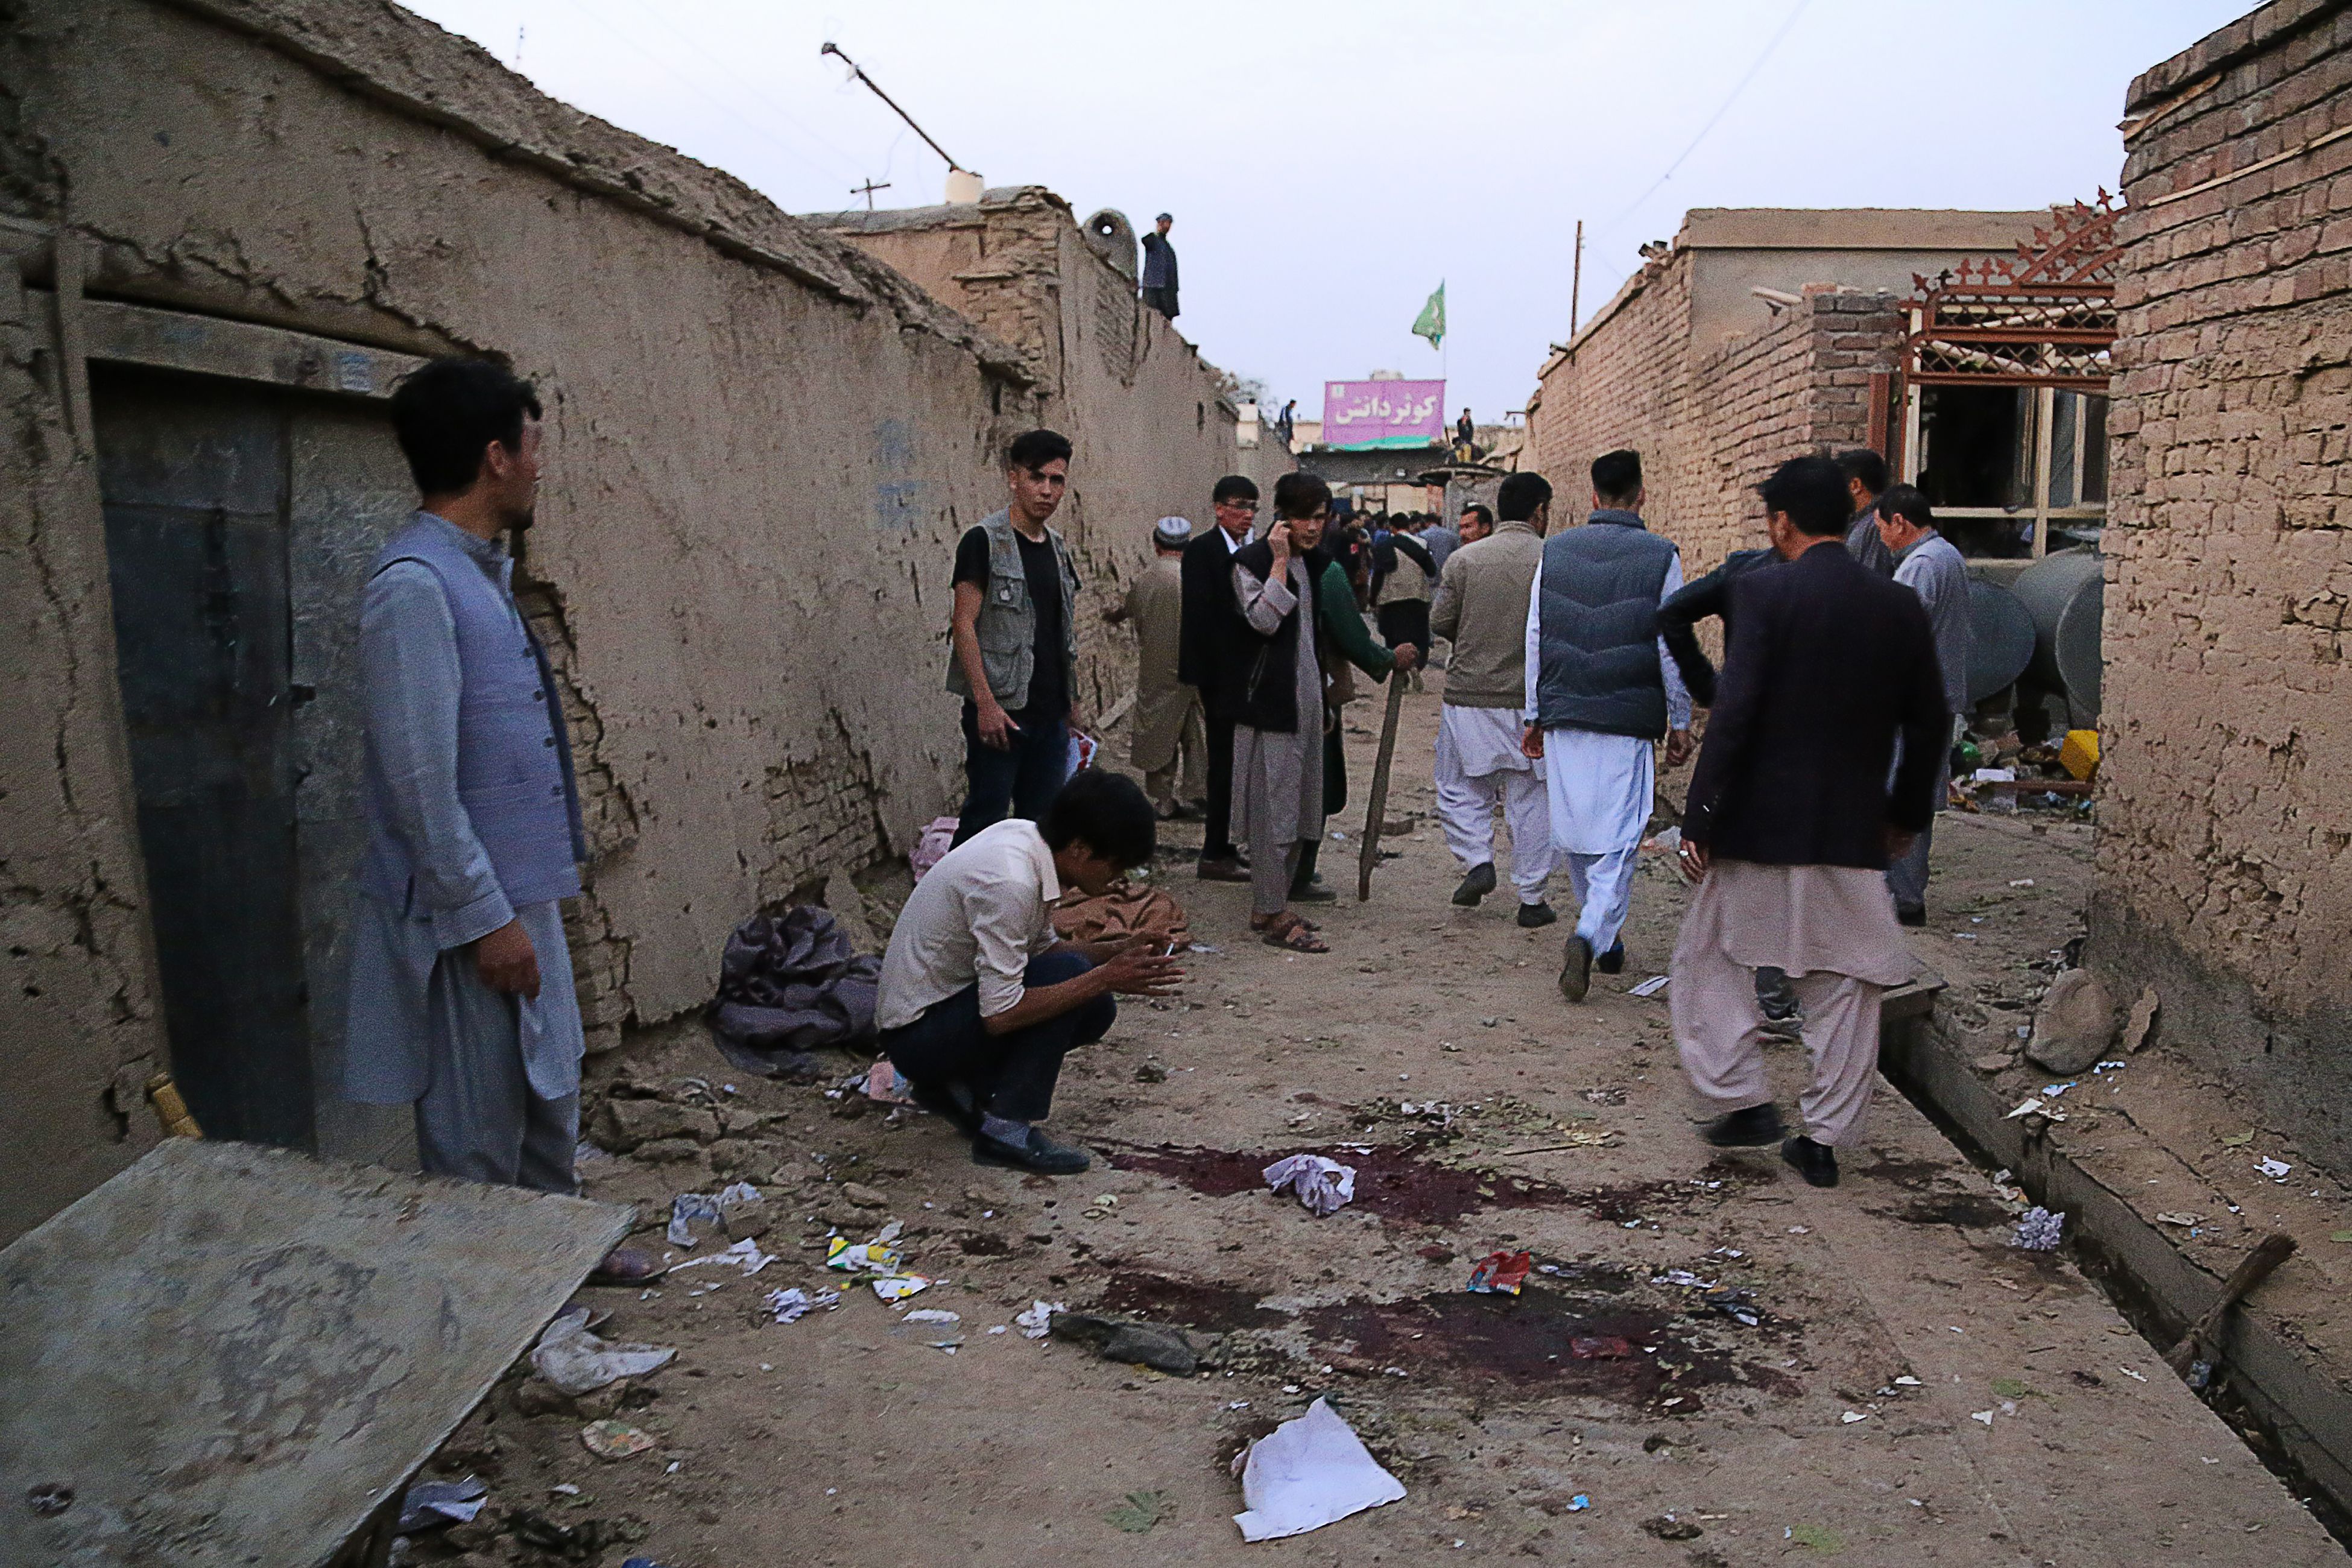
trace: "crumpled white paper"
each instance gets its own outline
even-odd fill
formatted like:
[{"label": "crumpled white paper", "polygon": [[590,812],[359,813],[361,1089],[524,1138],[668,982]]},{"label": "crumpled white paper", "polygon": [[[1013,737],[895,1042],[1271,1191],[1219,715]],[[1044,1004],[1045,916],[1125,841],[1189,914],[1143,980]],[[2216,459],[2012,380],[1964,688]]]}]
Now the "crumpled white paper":
[{"label": "crumpled white paper", "polygon": [[576,1307],[557,1319],[543,1333],[530,1355],[533,1367],[542,1378],[563,1394],[575,1396],[600,1388],[625,1377],[649,1373],[669,1363],[677,1354],[676,1349],[633,1343],[609,1344],[587,1330],[588,1310]]},{"label": "crumpled white paper", "polygon": [[755,1275],[776,1259],[773,1256],[761,1251],[754,1239],[747,1238],[736,1243],[720,1252],[675,1264],[669,1271],[674,1274],[688,1268],[713,1264],[734,1268],[746,1276]]},{"label": "crumpled white paper", "polygon": [[1321,1155],[1300,1153],[1286,1157],[1265,1168],[1261,1174],[1276,1194],[1287,1189],[1295,1192],[1300,1204],[1319,1217],[1328,1216],[1352,1201],[1356,1171]]},{"label": "crumpled white paper", "polygon": [[1246,1511],[1234,1516],[1246,1542],[1255,1542],[1305,1533],[1358,1512],[1403,1499],[1407,1489],[1377,1462],[1343,1419],[1318,1397],[1303,1415],[1284,1424],[1245,1450],[1242,1479]]},{"label": "crumpled white paper", "polygon": [[1050,1302],[1037,1298],[1030,1309],[1017,1314],[1013,1321],[1024,1337],[1031,1340],[1043,1340],[1048,1336],[1053,1314],[1069,1310],[1066,1302]]}]

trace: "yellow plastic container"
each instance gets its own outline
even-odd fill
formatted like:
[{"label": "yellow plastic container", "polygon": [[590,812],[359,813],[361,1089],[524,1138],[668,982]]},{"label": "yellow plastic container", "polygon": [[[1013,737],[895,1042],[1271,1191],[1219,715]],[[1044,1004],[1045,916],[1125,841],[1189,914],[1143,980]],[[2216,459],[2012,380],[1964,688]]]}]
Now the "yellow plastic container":
[{"label": "yellow plastic container", "polygon": [[2100,758],[2100,742],[2098,731],[2095,730],[2072,730],[2067,732],[2060,752],[2059,760],[2069,774],[2078,781],[2087,781],[2095,775]]}]

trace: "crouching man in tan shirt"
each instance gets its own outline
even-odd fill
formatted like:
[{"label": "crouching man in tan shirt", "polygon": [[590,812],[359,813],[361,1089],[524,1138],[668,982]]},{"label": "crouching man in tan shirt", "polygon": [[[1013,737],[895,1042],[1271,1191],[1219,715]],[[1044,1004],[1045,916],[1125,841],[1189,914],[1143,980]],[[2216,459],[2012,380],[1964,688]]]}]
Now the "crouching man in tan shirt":
[{"label": "crouching man in tan shirt", "polygon": [[1048,914],[1066,885],[1097,895],[1152,858],[1157,815],[1139,786],[1123,776],[1087,768],[1073,777],[1047,808],[1043,824],[1011,817],[982,829],[939,861],[918,885],[891,933],[879,980],[877,1018],[882,1048],[924,1106],[971,1135],[974,1161],[1054,1174],[1077,1173],[1091,1164],[1087,1151],[1049,1139],[1034,1126],[1046,1116],[1066,1052],[1102,1038],[1117,1017],[1113,994],[1167,995],[1182,974],[1172,959],[1135,936],[1079,944],[1057,939]]}]

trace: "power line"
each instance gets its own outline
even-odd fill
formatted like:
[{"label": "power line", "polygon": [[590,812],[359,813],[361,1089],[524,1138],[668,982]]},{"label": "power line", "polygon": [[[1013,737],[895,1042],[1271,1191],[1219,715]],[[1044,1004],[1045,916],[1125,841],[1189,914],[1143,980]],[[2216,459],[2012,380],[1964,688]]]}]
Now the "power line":
[{"label": "power line", "polygon": [[1613,232],[1666,183],[1709,134],[1765,66],[1812,1],[1799,0],[1743,75],[1696,135],[1657,179],[1600,232],[1603,235]]},{"label": "power line", "polygon": [[[649,59],[700,100],[804,165],[812,161],[831,165],[829,172],[842,178],[863,177],[856,160],[843,150],[794,124],[791,128],[815,146],[814,156],[809,146],[796,145],[745,114],[714,100],[710,82],[694,79],[662,55],[647,48],[642,40],[632,37],[604,13],[581,0],[572,0],[572,8],[596,23],[629,49],[635,58]],[[761,108],[773,113],[772,106],[762,103]]]}]

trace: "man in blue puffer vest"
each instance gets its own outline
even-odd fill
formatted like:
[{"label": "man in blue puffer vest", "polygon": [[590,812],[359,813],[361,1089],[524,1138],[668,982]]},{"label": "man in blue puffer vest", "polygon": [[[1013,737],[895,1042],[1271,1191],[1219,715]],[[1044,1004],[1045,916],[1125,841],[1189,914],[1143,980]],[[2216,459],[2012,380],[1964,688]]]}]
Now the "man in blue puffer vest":
[{"label": "man in blue puffer vest", "polygon": [[1587,521],[1547,540],[1527,616],[1524,752],[1531,758],[1546,759],[1553,841],[1580,905],[1576,931],[1568,941],[1559,985],[1570,1002],[1584,1001],[1593,967],[1617,973],[1625,961],[1620,935],[1629,911],[1635,858],[1654,805],[1654,746],[1663,739],[1669,768],[1690,755],[1691,698],[1658,630],[1659,604],[1684,586],[1676,546],[1648,531],[1640,514],[1644,494],[1639,454],[1624,449],[1605,454],[1591,465],[1594,509]]},{"label": "man in blue puffer vest", "polygon": [[[443,359],[413,373],[392,397],[394,427],[422,496],[418,511],[382,549],[362,597],[360,650],[365,733],[363,808],[369,834],[353,924],[345,1089],[354,1101],[413,1105],[420,1163],[426,1173],[573,1194],[583,1037],[559,901],[581,892],[577,864],[587,857],[566,731],[549,661],[512,597],[512,560],[499,538],[530,526],[540,473],[541,405],[529,384],[486,359]],[[657,1272],[650,1258],[627,1248],[606,1258],[602,1277],[627,1280]]]}]

